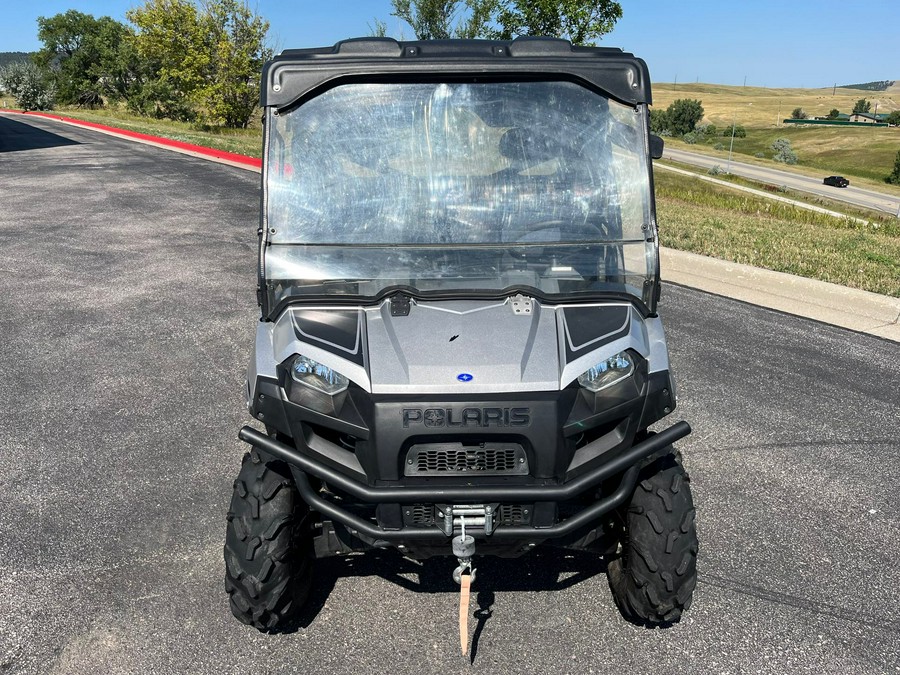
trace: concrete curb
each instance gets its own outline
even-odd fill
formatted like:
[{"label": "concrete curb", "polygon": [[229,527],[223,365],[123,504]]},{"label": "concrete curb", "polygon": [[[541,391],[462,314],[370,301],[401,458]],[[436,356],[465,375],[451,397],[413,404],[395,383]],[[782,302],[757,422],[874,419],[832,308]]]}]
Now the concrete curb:
[{"label": "concrete curb", "polygon": [[[820,281],[661,247],[660,254],[663,280],[749,303],[895,341],[900,343],[900,299],[881,295]],[[122,138],[257,172],[261,171],[261,160],[173,140],[45,113],[30,113],[0,109],[0,113],[10,113],[37,116]],[[759,193],[767,198],[773,195]]]},{"label": "concrete curb", "polygon": [[661,247],[660,254],[663,280],[837,326],[895,341],[900,343],[900,299],[820,281]]}]

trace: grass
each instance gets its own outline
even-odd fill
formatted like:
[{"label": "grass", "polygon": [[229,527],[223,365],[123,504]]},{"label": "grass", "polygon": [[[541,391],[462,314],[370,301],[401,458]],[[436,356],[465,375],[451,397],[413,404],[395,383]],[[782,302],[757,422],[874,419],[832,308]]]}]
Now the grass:
[{"label": "grass", "polygon": [[90,110],[78,107],[63,107],[50,111],[54,114],[99,123],[203,146],[259,158],[262,148],[261,129],[259,123],[247,129],[229,129],[222,127],[202,127],[189,123],[166,120],[159,120],[133,115],[123,110],[109,108]]},{"label": "grass", "polygon": [[673,248],[893,296],[900,297],[900,221],[893,219],[879,220],[866,225],[848,219],[844,220],[702,182],[687,176],[661,171],[656,174],[657,203],[661,245]]}]

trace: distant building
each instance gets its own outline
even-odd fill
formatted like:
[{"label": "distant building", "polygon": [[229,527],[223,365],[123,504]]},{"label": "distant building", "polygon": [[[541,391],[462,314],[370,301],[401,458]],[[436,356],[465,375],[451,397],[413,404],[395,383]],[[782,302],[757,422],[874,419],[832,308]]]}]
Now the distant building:
[{"label": "distant building", "polygon": [[855,113],[849,116],[849,122],[868,123],[886,123],[888,115],[884,114],[858,113]]}]

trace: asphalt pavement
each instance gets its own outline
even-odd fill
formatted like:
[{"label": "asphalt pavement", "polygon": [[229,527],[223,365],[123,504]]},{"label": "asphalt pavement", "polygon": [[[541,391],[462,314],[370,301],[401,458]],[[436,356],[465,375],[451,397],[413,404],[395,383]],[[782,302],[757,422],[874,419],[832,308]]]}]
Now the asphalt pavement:
[{"label": "asphalt pavement", "polygon": [[687,419],[695,432],[679,444],[692,477],[700,542],[700,581],[691,610],[671,629],[647,630],[623,621],[610,599],[602,560],[542,549],[521,560],[481,559],[474,591],[474,661],[458,656],[455,588],[449,559],[415,563],[388,552],[322,561],[310,607],[297,633],[262,636],[231,618],[223,586],[222,546],[231,485],[244,450],[235,433],[247,420],[241,389],[257,320],[254,281],[258,174],[44,120],[0,117],[0,336],[0,478],[0,672],[5,673],[586,673],[884,673],[900,671],[900,523],[899,344],[678,286],[664,286],[662,304],[680,401],[670,420]]},{"label": "asphalt pavement", "polygon": [[708,169],[717,166],[735,175],[761,182],[785,187],[870,209],[890,214],[900,214],[900,194],[892,194],[853,186],[840,188],[824,185],[823,180],[827,174],[823,173],[821,178],[814,178],[793,172],[781,170],[733,160],[729,162],[725,158],[669,148],[664,150],[664,158]]}]

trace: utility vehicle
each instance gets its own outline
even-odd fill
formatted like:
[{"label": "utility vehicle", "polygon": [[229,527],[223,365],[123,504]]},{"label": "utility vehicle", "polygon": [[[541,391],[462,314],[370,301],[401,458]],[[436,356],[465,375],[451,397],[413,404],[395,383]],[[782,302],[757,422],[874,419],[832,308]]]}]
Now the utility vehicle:
[{"label": "utility vehicle", "polygon": [[250,447],[235,483],[225,539],[226,586],[234,616],[263,631],[285,630],[295,622],[310,591],[316,558],[391,547],[413,558],[455,556],[455,579],[473,578],[473,555],[519,556],[542,544],[592,551],[606,557],[612,595],[628,620],[653,625],[676,621],[689,606],[696,579],[697,540],[688,477],[672,444],[691,432],[683,420],[655,434],[648,428],[675,410],[676,396],[662,324],[657,314],[660,280],[651,156],[660,156],[663,142],[649,133],[650,82],[645,62],[616,48],[578,48],[558,39],[409,42],[370,38],[342,41],[333,47],[283,51],[263,71],[264,150],[258,268],[259,322],[245,390],[250,413],[259,423],[239,431]]}]

